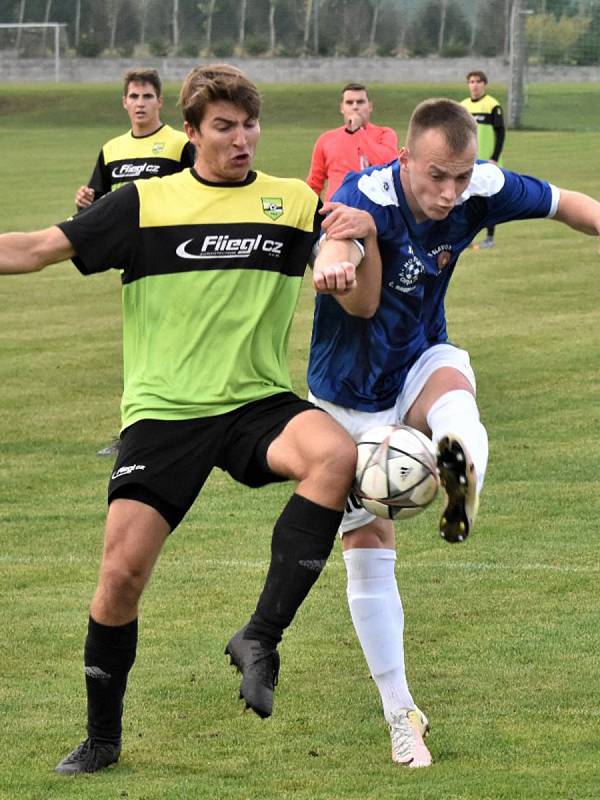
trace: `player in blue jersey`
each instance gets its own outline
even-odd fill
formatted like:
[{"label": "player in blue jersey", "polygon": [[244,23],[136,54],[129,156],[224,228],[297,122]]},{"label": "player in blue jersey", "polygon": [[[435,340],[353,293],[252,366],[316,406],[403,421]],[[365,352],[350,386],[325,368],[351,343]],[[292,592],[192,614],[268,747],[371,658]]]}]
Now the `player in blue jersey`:
[{"label": "player in blue jersey", "polygon": [[[446,500],[440,523],[441,536],[452,543],[466,539],[473,525],[487,464],[489,442],[476,405],[476,384],[468,353],[448,342],[444,304],[446,292],[459,256],[479,232],[489,226],[518,219],[551,217],[592,236],[600,233],[600,204],[586,195],[559,189],[546,182],[504,170],[491,163],[477,163],[477,127],[470,113],[459,104],[442,98],[421,102],[410,120],[406,145],[395,162],[350,174],[328,205],[319,258],[349,260],[354,246],[352,237],[371,236],[375,226],[383,270],[357,270],[357,290],[343,297],[317,296],[308,377],[311,398],[343,424],[355,439],[374,426],[399,423],[409,424],[431,437],[438,449],[438,464]],[[429,766],[432,758],[423,740],[429,724],[412,699],[404,671],[403,610],[394,572],[395,543],[393,522],[372,516],[350,497],[341,528],[347,576],[347,593],[352,618],[372,675],[378,687],[391,736],[393,761],[416,767]],[[355,315],[371,307],[370,320]]]}]

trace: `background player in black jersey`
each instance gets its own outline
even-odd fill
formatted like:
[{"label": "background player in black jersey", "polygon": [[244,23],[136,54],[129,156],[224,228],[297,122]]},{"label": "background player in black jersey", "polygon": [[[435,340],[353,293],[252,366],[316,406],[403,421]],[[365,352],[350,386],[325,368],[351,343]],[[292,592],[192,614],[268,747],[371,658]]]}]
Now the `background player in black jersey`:
[{"label": "background player in black jersey", "polygon": [[162,86],[159,74],[156,69],[133,69],[125,72],[122,102],[131,122],[131,129],[126,133],[110,140],[102,147],[88,185],[80,186],[75,195],[75,203],[78,209],[87,207],[98,198],[131,180],[152,177],[162,177],[192,166],[194,161],[194,151],[183,131],[177,131],[160,121],[160,112],[163,105]]},{"label": "background player in black jersey", "polygon": [[[160,121],[160,112],[163,105],[162,86],[159,74],[156,69],[133,69],[126,72],[123,79],[123,92],[122,103],[131,121],[131,130],[110,140],[103,145],[89,182],[77,190],[75,201],[78,210],[88,207],[97,199],[132,180],[166,176],[192,166],[194,162],[194,149],[183,131],[178,131]],[[98,456],[116,456],[121,440],[115,435],[110,443],[98,451]]]},{"label": "background player in black jersey", "polygon": [[[487,92],[488,79],[485,73],[479,70],[473,70],[466,75],[469,92],[469,97],[462,101],[462,105],[471,113],[477,124],[478,151],[477,158],[502,165],[501,155],[505,139],[505,128],[503,110],[498,100]],[[491,225],[487,229],[487,234],[483,241],[473,247],[477,249],[493,247],[495,226]]]},{"label": "background player in black jersey", "polygon": [[[259,125],[260,99],[256,87],[235,67],[217,65],[195,69],[182,86],[181,99],[186,131],[196,150],[195,168],[155,181],[132,182],[69,220],[41,231],[0,235],[0,273],[27,273],[71,257],[84,275],[114,267],[122,270],[125,362],[124,431],[119,455],[110,479],[104,549],[97,588],[92,601],[84,657],[88,707],[87,738],[56,767],[60,774],[95,772],[116,762],[120,756],[123,703],[128,675],[136,657],[138,604],[166,538],[186,514],[214,466],[227,470],[235,479],[252,487],[293,478],[298,486],[275,524],[271,546],[271,561],[264,587],[250,622],[231,638],[226,650],[242,674],[241,697],[262,717],[270,715],[279,665],[277,643],[319,575],[331,551],[355,469],[356,449],[352,439],[331,417],[291,392],[285,345],[301,287],[303,274],[319,230],[319,199],[302,180],[275,178],[252,170]],[[316,290],[337,294],[349,292],[357,285],[355,268],[363,256],[357,245],[348,260],[314,268]],[[378,257],[374,231],[365,237],[365,260]]]}]

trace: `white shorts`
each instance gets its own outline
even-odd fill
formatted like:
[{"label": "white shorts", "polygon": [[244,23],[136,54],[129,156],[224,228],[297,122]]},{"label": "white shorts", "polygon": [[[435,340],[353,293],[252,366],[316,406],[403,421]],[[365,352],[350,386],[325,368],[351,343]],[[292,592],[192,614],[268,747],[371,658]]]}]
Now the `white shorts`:
[{"label": "white shorts", "polygon": [[[476,392],[476,382],[467,351],[448,344],[437,344],[425,351],[408,372],[403,389],[397,398],[393,407],[377,412],[366,412],[340,406],[316,397],[309,392],[309,400],[327,412],[348,431],[355,441],[359,440],[363,433],[375,427],[390,425],[401,424],[428,380],[435,371],[443,367],[452,367],[464,375]],[[351,531],[366,524],[375,518],[350,496],[346,505],[346,510],[340,528],[340,534]]]}]

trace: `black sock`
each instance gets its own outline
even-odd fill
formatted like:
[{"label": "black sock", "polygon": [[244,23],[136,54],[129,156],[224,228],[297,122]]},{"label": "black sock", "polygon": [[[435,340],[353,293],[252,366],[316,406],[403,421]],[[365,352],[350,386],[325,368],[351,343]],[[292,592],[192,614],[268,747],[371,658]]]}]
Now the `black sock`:
[{"label": "black sock", "polygon": [[84,666],[87,694],[88,726],[88,737],[111,741],[120,741],[122,729],[123,700],[126,688],[128,674],[135,660],[137,641],[137,619],[123,626],[108,626],[98,623],[90,617],[84,652]]},{"label": "black sock", "polygon": [[323,507],[295,493],[290,499],[275,525],[272,539],[271,560],[265,584],[255,611],[245,632],[244,638],[255,639],[274,646],[280,642],[285,628],[289,626],[296,612],[318,578],[332,549],[343,513]]}]

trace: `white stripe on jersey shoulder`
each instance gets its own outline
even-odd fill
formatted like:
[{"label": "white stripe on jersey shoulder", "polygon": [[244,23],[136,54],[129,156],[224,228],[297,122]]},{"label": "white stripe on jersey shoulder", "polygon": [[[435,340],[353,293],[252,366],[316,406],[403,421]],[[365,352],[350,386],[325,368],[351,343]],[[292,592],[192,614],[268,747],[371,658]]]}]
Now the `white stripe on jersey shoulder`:
[{"label": "white stripe on jersey shoulder", "polygon": [[560,189],[552,184],[549,184],[551,191],[551,206],[547,218],[554,218],[558,209],[560,198]]},{"label": "white stripe on jersey shoulder", "polygon": [[466,189],[457,201],[456,205],[460,205],[473,196],[491,197],[500,192],[505,183],[505,177],[503,172],[497,165],[490,163],[476,163],[474,167],[471,179]]},{"label": "white stripe on jersey shoulder", "polygon": [[399,205],[397,195],[395,190],[392,172],[392,166],[388,166],[374,170],[368,174],[365,174],[360,177],[357,185],[359,190],[373,202],[381,206]]}]

